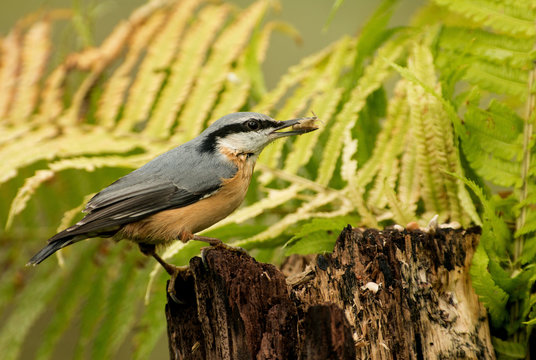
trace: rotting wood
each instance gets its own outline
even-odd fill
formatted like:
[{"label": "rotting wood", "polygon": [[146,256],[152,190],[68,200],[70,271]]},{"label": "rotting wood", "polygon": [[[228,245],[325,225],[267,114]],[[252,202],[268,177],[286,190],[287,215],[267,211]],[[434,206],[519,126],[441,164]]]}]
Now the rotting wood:
[{"label": "rotting wood", "polygon": [[174,304],[170,299],[166,308],[171,359],[420,359],[437,358],[494,359],[486,314],[471,286],[469,266],[479,235],[479,229],[438,229],[434,232],[361,229],[346,227],[339,236],[333,252],[311,258],[295,258],[283,265],[282,272],[271,265],[259,263],[246,254],[221,248],[210,248],[204,251],[204,258],[193,258],[190,263],[190,272],[177,281],[176,291],[185,304]]}]

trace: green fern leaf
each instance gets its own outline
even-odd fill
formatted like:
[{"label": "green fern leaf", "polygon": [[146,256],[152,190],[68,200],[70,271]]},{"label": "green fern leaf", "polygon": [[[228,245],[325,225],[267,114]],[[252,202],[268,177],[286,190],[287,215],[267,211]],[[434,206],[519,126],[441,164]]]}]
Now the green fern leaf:
[{"label": "green fern leaf", "polygon": [[509,358],[518,359],[526,359],[527,350],[525,345],[521,343],[501,340],[501,339],[496,337],[492,337],[492,343],[495,351],[499,354],[505,356]]},{"label": "green fern leaf", "polygon": [[530,66],[532,59],[532,41],[525,38],[517,38],[493,33],[478,29],[471,29],[460,27],[445,27],[441,30],[439,42],[442,51],[438,54],[443,62],[449,61],[454,56],[464,56],[468,62],[475,60],[467,57],[475,57],[487,62],[499,64],[506,64],[513,68],[522,69],[526,69]]},{"label": "green fern leaf", "polygon": [[528,72],[509,67],[502,66],[483,61],[475,60],[477,61],[471,62],[466,72],[465,77],[469,82],[489,91],[501,94],[503,93],[524,99],[527,94],[526,85],[528,81]]},{"label": "green fern leaf", "polygon": [[302,238],[293,237],[290,242],[285,243],[285,256],[289,256],[293,254],[307,255],[308,254],[316,254],[328,252],[332,252],[335,241],[331,232],[323,231],[315,231],[303,236]]},{"label": "green fern leaf", "polygon": [[451,11],[458,14],[475,23],[487,26],[500,32],[504,32],[513,35],[519,35],[532,36],[536,35],[536,31],[534,27],[533,20],[535,17],[535,11],[533,6],[521,2],[511,3],[507,5],[500,1],[484,0],[434,0],[438,5],[447,7]]},{"label": "green fern leaf", "polygon": [[536,232],[536,210],[533,209],[528,211],[526,217],[524,226],[516,230],[515,235],[513,236],[518,237],[529,234],[533,232]]},{"label": "green fern leaf", "polygon": [[481,109],[473,105],[469,105],[464,117],[465,121],[465,126],[469,135],[467,140],[473,142],[482,148],[482,150],[494,154],[494,156],[506,160],[520,161],[522,153],[522,140],[521,135],[523,121],[511,110],[506,108],[505,105],[493,100],[490,105],[487,111]]},{"label": "green fern leaf", "polygon": [[316,181],[322,185],[327,185],[332,177],[334,172],[336,163],[343,145],[340,140],[345,132],[350,131],[357,120],[357,114],[365,106],[367,97],[381,86],[382,82],[389,76],[390,72],[388,71],[390,63],[398,58],[402,51],[404,42],[388,42],[379,50],[379,54],[371,64],[365,69],[363,77],[359,79],[358,83],[352,92],[349,100],[344,106],[342,110],[337,116],[331,129],[329,137],[325,147],[322,160],[319,167],[317,180]]},{"label": "green fern leaf", "polygon": [[233,245],[246,248],[246,249],[274,245],[269,243],[269,240],[273,239],[280,235],[290,226],[300,221],[316,217],[334,217],[348,214],[353,208],[353,207],[348,204],[340,206],[336,211],[330,212],[315,212],[315,210],[333,201],[337,198],[337,193],[330,193],[328,194],[320,194],[308,202],[305,203],[293,213],[287,215],[267,229],[252,237],[235,242]]},{"label": "green fern leaf", "polygon": [[479,296],[480,301],[484,304],[490,313],[492,322],[496,326],[500,326],[506,319],[506,313],[505,309],[508,298],[508,294],[496,285],[488,270],[489,257],[487,255],[483,247],[479,246],[474,255],[470,271],[473,287]]}]

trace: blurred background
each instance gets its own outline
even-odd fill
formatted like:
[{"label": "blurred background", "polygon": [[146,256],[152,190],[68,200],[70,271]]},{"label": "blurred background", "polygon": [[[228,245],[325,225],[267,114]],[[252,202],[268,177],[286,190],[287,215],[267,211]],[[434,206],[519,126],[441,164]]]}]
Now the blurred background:
[{"label": "blurred background", "polygon": [[[266,19],[286,22],[292,25],[298,31],[301,41],[296,42],[287,35],[275,32],[271,40],[267,58],[264,64],[266,83],[269,89],[275,85],[280,77],[289,67],[305,57],[316,52],[346,34],[355,35],[363,23],[371,14],[378,5],[380,1],[352,0],[343,1],[339,9],[334,15],[332,21],[327,25],[330,12],[336,0],[280,0],[280,11],[271,10]],[[41,9],[66,8],[74,9],[79,15],[76,19],[79,25],[71,24],[57,37],[58,41],[75,41],[82,42],[79,35],[86,26],[89,30],[88,36],[93,44],[98,45],[119,21],[126,18],[136,8],[146,2],[141,0],[106,0],[102,1],[88,0],[27,0],[23,1],[5,0],[0,5],[0,34],[6,34],[16,21],[28,14]],[[418,7],[426,2],[423,0],[403,0],[391,20],[391,25],[407,25],[412,15]],[[254,2],[250,0],[229,0],[228,3],[233,3],[243,9]]]}]

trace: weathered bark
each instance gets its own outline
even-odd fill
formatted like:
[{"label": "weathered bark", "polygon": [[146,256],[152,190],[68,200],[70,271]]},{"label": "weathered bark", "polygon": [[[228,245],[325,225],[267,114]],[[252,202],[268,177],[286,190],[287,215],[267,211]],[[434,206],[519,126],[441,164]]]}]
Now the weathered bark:
[{"label": "weathered bark", "polygon": [[176,292],[185,304],[176,304],[170,299],[166,308],[171,359],[448,359],[454,358],[479,359],[494,359],[485,311],[473,290],[468,272],[471,259],[479,236],[478,229],[463,230],[439,229],[432,235],[421,231],[361,230],[348,227],[339,235],[333,254],[319,255],[304,269],[303,258],[284,265],[282,270],[288,277],[271,265],[259,263],[244,253],[211,247],[204,252],[204,259],[195,258],[190,261],[190,272],[176,282]]}]

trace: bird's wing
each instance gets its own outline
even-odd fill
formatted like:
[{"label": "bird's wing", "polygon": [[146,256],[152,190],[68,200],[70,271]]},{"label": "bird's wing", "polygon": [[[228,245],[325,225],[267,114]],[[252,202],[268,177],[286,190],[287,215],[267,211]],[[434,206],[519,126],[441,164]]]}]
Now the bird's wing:
[{"label": "bird's wing", "polygon": [[220,187],[206,188],[199,192],[192,192],[179,187],[170,181],[156,180],[150,182],[134,184],[124,187],[116,187],[106,191],[102,191],[89,201],[84,211],[89,214],[73,226],[52,237],[49,241],[68,235],[75,235],[86,234],[91,237],[99,235],[115,233],[122,225],[136,221],[155,213],[167,209],[184,207],[206,197]]}]

